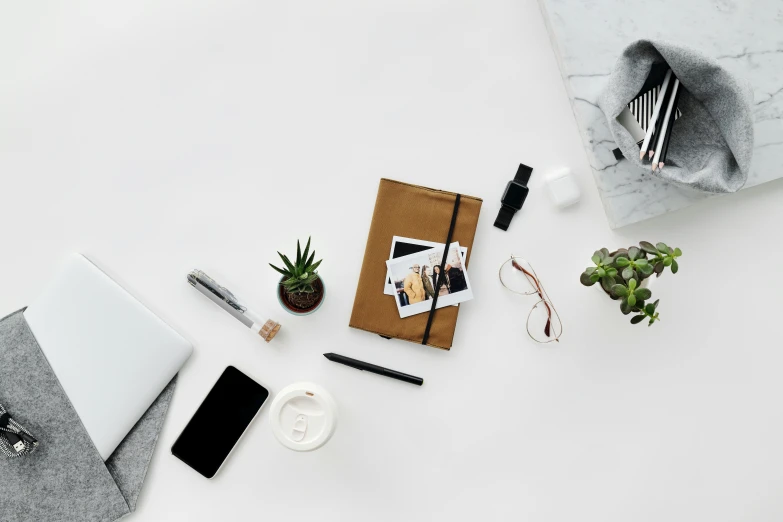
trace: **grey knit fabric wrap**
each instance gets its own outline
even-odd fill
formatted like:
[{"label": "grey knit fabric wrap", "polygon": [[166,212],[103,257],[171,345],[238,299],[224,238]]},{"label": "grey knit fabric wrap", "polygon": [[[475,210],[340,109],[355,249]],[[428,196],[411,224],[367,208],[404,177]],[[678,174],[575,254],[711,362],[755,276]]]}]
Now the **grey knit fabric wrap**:
[{"label": "grey knit fabric wrap", "polygon": [[705,192],[718,193],[735,192],[744,186],[749,174],[753,148],[752,91],[748,83],[735,77],[716,62],[691,49],[659,41],[639,40],[628,46],[622,53],[599,100],[599,106],[606,115],[612,134],[627,160],[650,173],[650,165],[639,160],[639,148],[630,134],[616,119],[625,106],[637,95],[648,76],[653,63],[666,62],[685,88],[679,100],[683,116],[674,124],[670,141],[666,166],[653,174],[667,180]]},{"label": "grey knit fabric wrap", "polygon": [[0,521],[58,522],[85,521],[104,522],[118,519],[134,510],[176,383],[176,376],[105,463],[93,444],[29,328],[21,310],[0,320],[0,400],[40,441],[40,447],[24,459],[0,459]]}]

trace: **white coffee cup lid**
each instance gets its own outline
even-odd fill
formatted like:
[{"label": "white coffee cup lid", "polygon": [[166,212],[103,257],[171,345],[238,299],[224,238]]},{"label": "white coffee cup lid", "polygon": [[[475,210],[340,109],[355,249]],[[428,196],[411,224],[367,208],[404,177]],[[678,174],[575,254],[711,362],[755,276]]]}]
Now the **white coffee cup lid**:
[{"label": "white coffee cup lid", "polygon": [[336,403],[330,394],[319,385],[307,382],[299,382],[287,386],[276,395],[271,405],[270,415],[272,430],[278,440],[285,446],[296,451],[312,451],[324,445],[332,436],[336,428],[338,413]]}]

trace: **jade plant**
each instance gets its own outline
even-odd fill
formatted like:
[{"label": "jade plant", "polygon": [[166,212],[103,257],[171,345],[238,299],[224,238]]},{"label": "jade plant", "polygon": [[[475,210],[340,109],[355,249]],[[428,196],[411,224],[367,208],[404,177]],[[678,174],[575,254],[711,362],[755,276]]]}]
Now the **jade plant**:
[{"label": "jade plant", "polygon": [[642,240],[638,247],[634,246],[627,249],[620,249],[611,253],[605,248],[595,252],[592,258],[593,266],[587,268],[580,276],[580,282],[587,287],[600,283],[601,288],[614,300],[620,300],[620,309],[624,315],[635,314],[630,323],[637,324],[648,319],[648,326],[659,320],[658,306],[659,300],[649,302],[652,296],[651,290],[642,286],[643,281],[653,275],[659,277],[668,266],[674,275],[679,271],[678,258],[683,254],[679,248],[672,248],[663,243],[653,244]]}]

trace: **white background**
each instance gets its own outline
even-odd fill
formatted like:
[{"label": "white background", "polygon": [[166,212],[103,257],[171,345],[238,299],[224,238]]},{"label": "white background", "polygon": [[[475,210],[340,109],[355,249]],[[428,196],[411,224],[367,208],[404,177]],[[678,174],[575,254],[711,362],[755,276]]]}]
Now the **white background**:
[{"label": "white background", "polygon": [[[0,308],[8,314],[33,300],[60,259],[69,251],[83,251],[194,343],[196,352],[184,368],[133,520],[344,520],[771,521],[783,519],[783,465],[780,367],[782,183],[773,182],[612,233],[606,223],[538,7],[533,0],[442,1],[418,0],[258,2],[250,0],[95,2],[1,2],[0,7],[0,156],[3,277]],[[485,198],[469,268],[476,299],[463,306],[451,352],[376,337],[347,327],[380,176]],[[217,478],[208,482],[170,455],[169,448],[219,374],[232,363],[275,391],[296,380],[313,380],[333,392],[342,414],[333,440],[313,454],[294,454],[273,439],[265,407]],[[582,288],[577,279],[596,248],[628,246],[640,240],[665,241],[684,250],[680,273],[659,279],[652,291],[661,299],[659,324],[633,326],[599,290]],[[274,299],[276,276],[266,264],[311,234],[329,296],[315,316],[294,319]],[[524,335],[524,318],[532,301],[503,292],[496,269],[511,252],[526,256],[536,268],[564,320],[565,334],[559,346],[537,346]],[[268,346],[186,284],[185,274],[198,266],[284,326],[279,337]],[[498,198],[520,161],[535,167],[528,202],[506,233],[492,227]],[[573,167],[584,195],[578,206],[559,212],[550,203],[540,181],[547,168]],[[420,388],[330,363],[320,354],[331,350],[425,377]]]}]

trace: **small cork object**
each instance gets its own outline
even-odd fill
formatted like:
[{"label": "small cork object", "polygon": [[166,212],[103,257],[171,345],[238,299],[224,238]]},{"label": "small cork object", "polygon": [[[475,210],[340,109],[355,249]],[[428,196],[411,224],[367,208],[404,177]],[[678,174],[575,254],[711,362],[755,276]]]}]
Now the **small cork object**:
[{"label": "small cork object", "polygon": [[281,328],[280,324],[273,320],[267,320],[260,330],[259,334],[266,342],[270,342],[275,336]]}]

